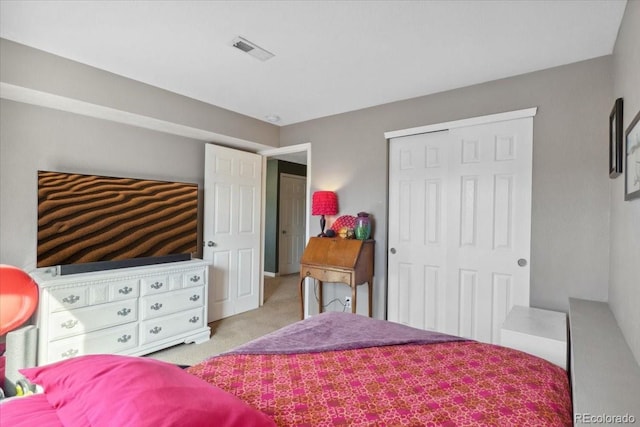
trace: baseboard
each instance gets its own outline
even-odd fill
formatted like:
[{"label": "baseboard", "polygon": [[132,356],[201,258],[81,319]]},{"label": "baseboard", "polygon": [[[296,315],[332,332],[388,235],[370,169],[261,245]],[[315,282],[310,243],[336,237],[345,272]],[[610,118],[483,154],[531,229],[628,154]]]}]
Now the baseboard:
[{"label": "baseboard", "polygon": [[264,271],[263,274],[264,276],[269,277],[278,277],[279,275],[279,273],[276,273]]}]

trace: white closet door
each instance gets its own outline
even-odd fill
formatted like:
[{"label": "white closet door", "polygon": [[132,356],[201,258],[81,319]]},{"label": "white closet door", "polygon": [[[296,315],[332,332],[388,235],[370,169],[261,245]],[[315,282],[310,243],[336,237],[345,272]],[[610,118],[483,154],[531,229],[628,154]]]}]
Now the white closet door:
[{"label": "white closet door", "polygon": [[389,188],[389,214],[388,319],[413,326],[471,338],[485,342],[498,343],[500,327],[512,305],[529,305],[529,271],[531,212],[532,118],[524,118],[391,139],[390,145]]}]

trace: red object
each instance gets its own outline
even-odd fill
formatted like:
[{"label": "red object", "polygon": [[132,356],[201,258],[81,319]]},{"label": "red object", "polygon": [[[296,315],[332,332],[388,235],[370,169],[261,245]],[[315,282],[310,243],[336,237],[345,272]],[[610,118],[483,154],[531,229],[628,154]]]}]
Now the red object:
[{"label": "red object", "polygon": [[[363,425],[394,426],[408,425],[511,426],[572,426],[572,416],[570,390],[566,371],[542,359],[513,349],[471,341],[445,343],[393,345],[311,353],[283,354],[232,354],[215,357],[187,369],[189,373],[232,393],[255,408],[269,414],[280,426]],[[324,325],[315,331],[318,337],[327,332]],[[316,346],[321,346],[321,339],[317,339]]]},{"label": "red object", "polygon": [[47,399],[47,396],[43,393],[38,393],[27,398],[11,399],[2,404],[2,422],[13,427],[31,427],[35,426],[42,427],[64,427],[57,414],[56,409],[51,406]]},{"label": "red object", "polygon": [[326,223],[325,215],[334,215],[338,213],[337,195],[331,191],[315,191],[312,197],[312,215],[321,215],[320,223],[321,229],[321,233],[317,236],[326,236],[324,232]]},{"label": "red object", "polygon": [[38,297],[38,288],[36,284],[33,280],[27,273],[16,267],[0,264],[0,336],[15,329],[28,321],[31,316],[37,307]]},{"label": "red object", "polygon": [[335,192],[329,191],[317,191],[313,193],[312,200],[312,215],[334,215],[338,213],[338,207],[337,196]]},{"label": "red object", "polygon": [[[211,385],[172,364],[148,358],[104,354],[75,357],[52,364],[18,370],[31,382],[40,385],[46,390],[45,395],[50,405],[56,412],[61,424],[66,427],[157,426],[276,427],[274,421],[266,414],[253,408],[230,393]],[[30,413],[10,412],[11,416],[6,413],[3,402],[2,425],[13,426],[24,418],[30,418]],[[30,426],[42,425],[29,422]]]},{"label": "red object", "polygon": [[349,215],[345,215],[338,217],[333,224],[332,223],[331,229],[337,232],[339,232],[341,228],[346,227],[352,229],[354,229],[356,224],[356,217]]}]

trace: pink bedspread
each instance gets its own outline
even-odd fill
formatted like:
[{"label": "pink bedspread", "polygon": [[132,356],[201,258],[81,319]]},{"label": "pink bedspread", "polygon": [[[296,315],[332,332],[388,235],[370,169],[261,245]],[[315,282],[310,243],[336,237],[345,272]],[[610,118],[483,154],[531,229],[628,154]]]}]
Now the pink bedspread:
[{"label": "pink bedspread", "polygon": [[512,349],[470,341],[430,344],[407,344],[302,354],[233,354],[220,356],[189,368],[189,372],[232,393],[248,403],[273,417],[277,424],[283,426],[372,426],[422,426],[435,425],[450,426],[479,425],[522,426],[526,425],[545,426],[572,425],[572,412],[567,374],[564,370],[543,360]]},{"label": "pink bedspread", "polygon": [[31,396],[10,399],[10,401],[3,401],[0,405],[0,426],[23,427],[64,427],[55,410],[49,403],[44,394],[36,394]]}]

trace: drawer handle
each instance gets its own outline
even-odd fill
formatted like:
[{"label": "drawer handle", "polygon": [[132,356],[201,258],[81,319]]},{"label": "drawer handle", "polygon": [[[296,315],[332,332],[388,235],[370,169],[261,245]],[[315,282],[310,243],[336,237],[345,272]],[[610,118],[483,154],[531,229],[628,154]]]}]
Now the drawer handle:
[{"label": "drawer handle", "polygon": [[69,320],[61,324],[61,326],[62,328],[71,329],[75,327],[78,323],[80,321],[76,320]]},{"label": "drawer handle", "polygon": [[79,353],[79,350],[77,349],[70,349],[66,351],[62,353],[61,352],[61,357],[64,358],[69,358],[75,356]]},{"label": "drawer handle", "polygon": [[310,276],[311,274],[310,270],[309,272],[308,270],[306,273],[306,276]]},{"label": "drawer handle", "polygon": [[196,294],[195,294],[189,298],[191,301],[195,301],[194,302],[199,300],[200,298],[200,296]]},{"label": "drawer handle", "polygon": [[126,335],[126,334],[116,340],[121,343],[125,343],[129,341],[131,339],[131,335]]},{"label": "drawer handle", "polygon": [[195,283],[199,281],[202,278],[198,275],[195,275],[193,276],[189,279],[190,281]]},{"label": "drawer handle", "polygon": [[195,323],[199,321],[199,317],[197,316],[193,316],[193,317],[189,319],[190,324],[191,323]]},{"label": "drawer handle", "polygon": [[129,287],[125,286],[124,288],[119,289],[119,293],[126,295],[132,292],[133,289]]},{"label": "drawer handle", "polygon": [[150,287],[157,290],[163,287],[163,282],[156,281],[156,282],[150,285]]},{"label": "drawer handle", "polygon": [[154,328],[149,331],[152,334],[156,334],[161,333],[159,332],[163,329],[161,327],[155,326]]},{"label": "drawer handle", "polygon": [[120,316],[127,316],[130,312],[131,314],[131,309],[127,308],[124,308],[116,313]]},{"label": "drawer handle", "polygon": [[62,299],[63,302],[69,304],[73,304],[77,302],[80,298],[79,296],[72,295],[69,296]]},{"label": "drawer handle", "polygon": [[152,305],[149,307],[153,310],[157,310],[156,311],[160,309],[163,305],[159,303],[156,303]]}]

